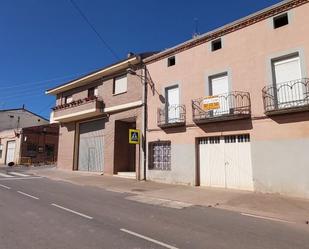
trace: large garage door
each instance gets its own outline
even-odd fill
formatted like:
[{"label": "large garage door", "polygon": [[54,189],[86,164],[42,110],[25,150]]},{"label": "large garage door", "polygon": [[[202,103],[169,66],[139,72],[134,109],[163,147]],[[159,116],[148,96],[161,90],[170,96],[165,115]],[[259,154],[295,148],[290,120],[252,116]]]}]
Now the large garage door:
[{"label": "large garage door", "polygon": [[250,137],[247,135],[238,135],[211,137],[204,138],[199,140],[200,170],[200,186],[220,187],[247,190],[253,190],[252,168],[251,161]]},{"label": "large garage door", "polygon": [[78,170],[82,171],[101,172],[104,170],[103,163],[103,152],[104,132],[103,134],[104,128],[104,119],[99,119],[101,120],[97,120],[80,124],[79,131],[80,135],[79,136],[79,153]]}]

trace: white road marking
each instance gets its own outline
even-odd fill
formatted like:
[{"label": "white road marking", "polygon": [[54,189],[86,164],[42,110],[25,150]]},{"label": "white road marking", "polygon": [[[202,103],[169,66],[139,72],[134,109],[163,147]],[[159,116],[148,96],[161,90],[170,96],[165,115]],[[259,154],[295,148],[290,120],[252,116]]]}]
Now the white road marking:
[{"label": "white road marking", "polygon": [[132,235],[143,239],[159,245],[166,248],[171,249],[178,249],[178,248],[167,244],[151,238],[134,232],[126,229],[121,228],[120,230],[123,232],[127,233]]},{"label": "white road marking", "polygon": [[68,208],[66,208],[62,206],[58,205],[54,203],[51,204],[51,205],[59,208],[66,211],[73,213],[88,219],[93,219],[93,217],[86,215],[76,211],[72,210]]},{"label": "white road marking", "polygon": [[293,223],[295,222],[291,222],[289,221],[276,218],[269,217],[256,215],[245,213],[241,213],[241,215],[255,218],[259,218],[262,219],[275,221],[287,223]]},{"label": "white road marking", "polygon": [[[21,177],[7,178],[0,178],[0,181],[15,180],[24,180],[37,179],[44,178],[39,176],[35,176],[33,177]],[[12,177],[14,176],[9,176]]]},{"label": "white road marking", "polygon": [[10,189],[12,188],[1,184],[0,183],[0,187],[2,187],[6,189]]},{"label": "white road marking", "polygon": [[24,174],[17,172],[8,172],[9,174],[17,176],[28,177],[29,175]]},{"label": "white road marking", "polygon": [[137,196],[131,196],[124,198],[128,200],[129,200],[143,203],[152,205],[156,205],[166,207],[177,209],[181,209],[193,206],[193,204],[176,201],[158,198],[151,197],[139,195],[135,195]]},{"label": "white road marking", "polygon": [[34,199],[39,200],[39,198],[31,195],[23,192],[21,191],[16,191],[19,193],[23,195]]},{"label": "white road marking", "polygon": [[4,173],[0,173],[0,176],[8,178],[12,177],[14,176],[10,175]]}]

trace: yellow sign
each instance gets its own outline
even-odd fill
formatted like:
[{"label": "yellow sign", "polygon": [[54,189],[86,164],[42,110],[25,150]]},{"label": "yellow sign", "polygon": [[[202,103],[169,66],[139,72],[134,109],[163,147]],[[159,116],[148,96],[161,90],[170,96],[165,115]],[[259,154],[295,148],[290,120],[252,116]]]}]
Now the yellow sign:
[{"label": "yellow sign", "polygon": [[134,129],[129,129],[129,143],[132,144],[140,144],[140,130]]},{"label": "yellow sign", "polygon": [[218,96],[209,96],[205,98],[202,103],[202,108],[207,111],[213,110],[220,109],[220,105],[219,98]]}]

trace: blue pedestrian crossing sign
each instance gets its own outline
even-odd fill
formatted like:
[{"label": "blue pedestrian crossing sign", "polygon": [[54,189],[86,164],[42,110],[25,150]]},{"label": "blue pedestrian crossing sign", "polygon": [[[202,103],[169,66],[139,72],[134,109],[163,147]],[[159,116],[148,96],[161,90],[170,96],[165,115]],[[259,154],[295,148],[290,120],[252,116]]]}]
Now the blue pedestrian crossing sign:
[{"label": "blue pedestrian crossing sign", "polygon": [[134,129],[129,129],[129,143],[132,144],[140,144],[140,130]]}]

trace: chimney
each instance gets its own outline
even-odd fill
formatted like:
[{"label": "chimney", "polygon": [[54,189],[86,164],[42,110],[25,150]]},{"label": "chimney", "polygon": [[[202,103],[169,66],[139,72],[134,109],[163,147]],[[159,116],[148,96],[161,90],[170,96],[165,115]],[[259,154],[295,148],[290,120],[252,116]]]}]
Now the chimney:
[{"label": "chimney", "polygon": [[129,58],[135,55],[133,52],[128,52],[127,57],[128,58]]}]

